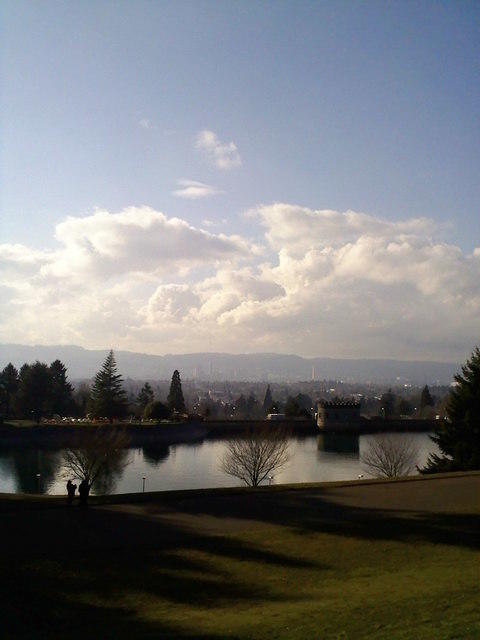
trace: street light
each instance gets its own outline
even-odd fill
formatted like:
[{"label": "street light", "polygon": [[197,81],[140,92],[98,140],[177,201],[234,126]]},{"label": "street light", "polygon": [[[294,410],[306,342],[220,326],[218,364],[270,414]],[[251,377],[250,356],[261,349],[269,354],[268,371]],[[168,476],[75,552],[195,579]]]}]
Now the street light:
[{"label": "street light", "polygon": [[36,474],[37,482],[37,493],[40,493],[40,480],[41,474],[39,473]]},{"label": "street light", "polygon": [[146,477],[144,476],[142,477],[143,485],[143,492],[145,492],[145,483]]}]

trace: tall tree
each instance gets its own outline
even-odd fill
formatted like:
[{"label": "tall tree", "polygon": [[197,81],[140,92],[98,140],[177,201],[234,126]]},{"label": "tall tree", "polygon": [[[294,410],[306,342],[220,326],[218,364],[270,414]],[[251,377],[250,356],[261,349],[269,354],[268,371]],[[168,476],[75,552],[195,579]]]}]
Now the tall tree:
[{"label": "tall tree", "polygon": [[2,393],[2,403],[4,407],[4,413],[6,418],[10,417],[13,401],[17,392],[19,384],[19,375],[17,370],[12,363],[8,363],[0,375],[0,381]]},{"label": "tall tree", "polygon": [[186,408],[182,388],[181,380],[180,375],[178,370],[175,370],[172,377],[170,388],[167,400],[170,410],[175,411],[179,413],[186,413]]},{"label": "tall tree", "polygon": [[58,359],[51,363],[50,368],[51,387],[50,390],[50,408],[53,413],[61,415],[65,415],[73,409],[73,389],[71,384],[67,378],[67,370],[65,365]]},{"label": "tall tree", "polygon": [[265,394],[263,402],[263,407],[265,415],[266,414],[268,413],[273,403],[273,399],[270,387],[268,384]]},{"label": "tall tree", "polygon": [[439,422],[439,426],[432,439],[438,446],[443,455],[431,454],[427,462],[427,466],[421,471],[425,473],[480,469],[480,350],[477,346],[470,358],[462,368],[462,373],[455,376],[456,385],[451,391],[446,409],[447,419]]},{"label": "tall tree", "polygon": [[146,406],[154,401],[154,393],[152,388],[150,384],[146,382],[141,389],[138,395],[136,400],[136,404],[140,407],[143,412]]},{"label": "tall tree", "polygon": [[117,373],[117,367],[113,351],[112,349],[106,358],[100,371],[96,374],[91,392],[92,404],[94,414],[98,417],[107,417],[112,423],[114,418],[119,418],[125,415],[127,408],[127,401],[126,394],[123,388],[123,380],[121,375]]},{"label": "tall tree", "polygon": [[428,385],[425,385],[421,392],[420,403],[420,410],[423,414],[428,407],[434,407],[434,400],[430,392]]},{"label": "tall tree", "polygon": [[45,414],[48,413],[50,402],[51,380],[50,371],[47,364],[36,361],[33,365],[24,364],[21,368],[19,376],[18,401],[20,412],[24,418],[32,418],[38,423]]}]

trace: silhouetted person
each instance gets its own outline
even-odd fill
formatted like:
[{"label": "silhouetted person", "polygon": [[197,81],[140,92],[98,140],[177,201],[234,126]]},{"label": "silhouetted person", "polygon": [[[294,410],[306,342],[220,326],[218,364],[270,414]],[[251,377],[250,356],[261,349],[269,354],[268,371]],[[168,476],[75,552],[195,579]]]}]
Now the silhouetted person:
[{"label": "silhouetted person", "polygon": [[89,486],[88,481],[85,479],[82,481],[79,486],[80,506],[86,507],[89,493]]},{"label": "silhouetted person", "polygon": [[69,479],[66,486],[67,490],[68,498],[68,505],[70,506],[72,505],[75,494],[76,488],[77,490],[77,485],[73,484],[72,480]]}]

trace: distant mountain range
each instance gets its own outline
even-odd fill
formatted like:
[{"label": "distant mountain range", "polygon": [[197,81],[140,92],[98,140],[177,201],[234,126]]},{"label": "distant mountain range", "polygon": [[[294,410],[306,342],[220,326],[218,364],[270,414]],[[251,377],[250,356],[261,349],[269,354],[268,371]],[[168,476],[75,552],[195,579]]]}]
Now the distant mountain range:
[{"label": "distant mountain range", "polygon": [[[265,381],[278,382],[316,380],[342,380],[346,382],[398,384],[449,384],[459,367],[457,363],[371,359],[304,358],[299,356],[268,353],[249,354],[201,353],[158,356],[125,351],[114,351],[119,371],[124,378],[169,380],[174,369],[179,369],[183,379],[212,380]],[[49,363],[58,358],[66,365],[71,380],[93,377],[100,368],[108,350],[90,350],[71,345],[31,346],[15,344],[1,344],[0,349],[0,368],[11,362],[18,368],[24,363],[38,360]]]}]

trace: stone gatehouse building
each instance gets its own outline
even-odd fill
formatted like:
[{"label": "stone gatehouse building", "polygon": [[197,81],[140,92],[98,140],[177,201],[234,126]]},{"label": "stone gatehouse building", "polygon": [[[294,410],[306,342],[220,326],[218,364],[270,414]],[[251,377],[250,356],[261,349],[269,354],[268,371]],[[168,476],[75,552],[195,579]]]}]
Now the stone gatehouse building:
[{"label": "stone gatehouse building", "polygon": [[330,401],[323,400],[317,403],[316,423],[320,430],[350,430],[354,431],[360,428],[360,403],[355,401],[339,399]]}]

